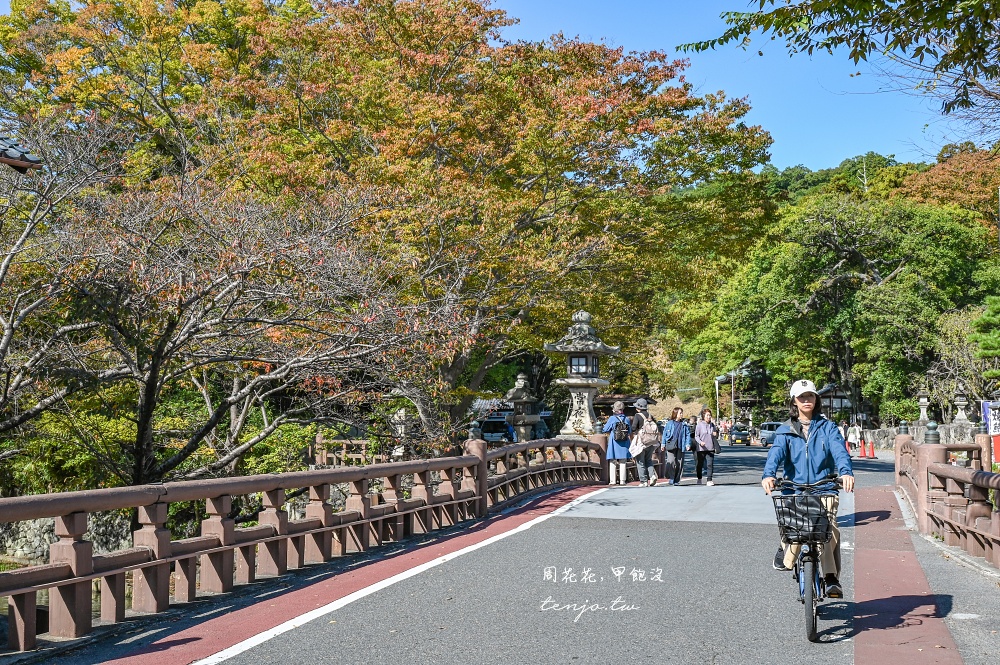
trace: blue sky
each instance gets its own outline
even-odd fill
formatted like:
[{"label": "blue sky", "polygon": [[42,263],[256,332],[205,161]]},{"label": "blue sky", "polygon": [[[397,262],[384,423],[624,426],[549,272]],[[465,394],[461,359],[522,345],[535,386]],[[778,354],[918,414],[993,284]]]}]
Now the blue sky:
[{"label": "blue sky", "polygon": [[[889,90],[895,85],[872,72],[864,63],[855,67],[844,54],[788,57],[779,43],[761,37],[748,52],[731,45],[714,52],[692,55],[687,77],[702,93],[723,90],[731,97],[748,97],[753,108],[748,120],[767,129],[773,135],[772,162],[780,168],[800,164],[816,169],[838,165],[843,159],[871,151],[894,155],[901,161],[931,161],[941,145],[956,140],[938,114],[936,102],[911,93]],[[672,53],[677,44],[716,37],[725,29],[719,13],[748,8],[748,0],[578,0],[495,0],[495,4],[521,21],[506,32],[509,39],[543,39],[557,32],[639,51],[656,49]],[[0,0],[0,13],[7,13],[10,0]],[[757,49],[764,49],[765,56],[757,56]],[[860,77],[849,76],[860,70]]]}]

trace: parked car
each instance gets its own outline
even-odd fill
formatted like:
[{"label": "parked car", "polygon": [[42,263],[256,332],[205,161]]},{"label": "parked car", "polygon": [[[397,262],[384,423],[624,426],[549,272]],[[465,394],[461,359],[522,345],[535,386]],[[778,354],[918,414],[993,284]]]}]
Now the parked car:
[{"label": "parked car", "polygon": [[735,424],[731,429],[729,435],[729,445],[738,445],[740,444],[749,446],[751,442],[750,434],[747,427],[741,424]]},{"label": "parked car", "polygon": [[783,423],[779,422],[766,422],[761,424],[760,429],[760,440],[763,447],[769,447],[772,445],[775,434],[777,430]]},{"label": "parked car", "polygon": [[483,421],[481,426],[484,440],[491,443],[497,443],[504,444],[514,442],[516,438],[513,429],[504,417],[489,417]]}]

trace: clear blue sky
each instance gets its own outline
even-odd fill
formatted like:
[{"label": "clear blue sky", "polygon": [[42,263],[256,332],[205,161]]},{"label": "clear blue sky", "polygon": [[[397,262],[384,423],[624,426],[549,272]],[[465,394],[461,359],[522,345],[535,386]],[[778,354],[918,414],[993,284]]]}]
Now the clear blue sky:
[{"label": "clear blue sky", "polygon": [[[931,160],[941,145],[955,139],[946,136],[946,128],[936,111],[936,103],[914,94],[881,90],[895,86],[874,74],[864,63],[855,67],[844,54],[789,58],[779,44],[762,37],[747,52],[731,45],[712,53],[691,55],[687,78],[702,92],[723,90],[731,97],[749,97],[753,109],[748,121],[761,125],[773,135],[772,162],[780,168],[801,163],[813,169],[835,166],[844,159],[870,151],[896,155],[901,161]],[[633,50],[662,50],[672,53],[677,44],[716,37],[725,29],[719,13],[748,8],[747,0],[574,0],[495,0],[495,4],[521,20],[507,31],[509,39],[542,39],[558,32]],[[0,13],[7,13],[10,0],[0,0]],[[860,70],[861,77],[849,76]],[[762,47],[765,56],[756,55]]]},{"label": "clear blue sky", "polygon": [[[882,90],[897,86],[879,76],[862,63],[856,67],[845,54],[789,57],[780,42],[758,37],[747,51],[731,45],[710,53],[683,55],[692,61],[686,78],[702,92],[724,91],[731,97],[748,97],[753,108],[748,120],[767,129],[773,136],[772,161],[779,169],[801,163],[813,169],[835,166],[844,159],[871,151],[894,155],[901,161],[932,161],[941,145],[956,139],[946,138],[936,102],[915,94]],[[659,50],[674,54],[676,45],[719,37],[726,27],[719,15],[724,11],[745,11],[752,4],[745,0],[615,0],[495,0],[495,4],[521,20],[519,25],[509,29],[508,38],[540,39],[557,32],[638,51]],[[861,70],[861,77],[849,76]]]}]

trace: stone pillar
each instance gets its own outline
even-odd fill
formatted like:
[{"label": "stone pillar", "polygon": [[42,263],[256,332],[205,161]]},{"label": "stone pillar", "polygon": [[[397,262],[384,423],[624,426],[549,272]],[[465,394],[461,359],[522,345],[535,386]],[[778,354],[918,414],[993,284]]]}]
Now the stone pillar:
[{"label": "stone pillar", "polygon": [[[55,587],[50,590],[50,611],[49,634],[56,637],[75,638],[89,633],[92,627],[91,608],[91,581],[87,581]],[[50,545],[50,563],[69,563],[73,576],[84,576],[93,573],[93,546],[91,542],[82,540],[87,528],[87,513],[78,512],[70,515],[56,518],[56,534],[60,540]]]},{"label": "stone pillar", "polygon": [[[133,597],[132,608],[138,612],[158,613],[168,609],[169,603],[170,563],[162,563],[144,567],[134,572]],[[167,517],[167,504],[162,502],[138,508],[138,518],[141,528],[133,534],[134,547],[144,547],[150,549],[155,560],[169,558],[171,554],[170,531],[164,527]]]},{"label": "stone pillar", "polygon": [[[232,590],[234,578],[234,550],[229,550],[201,556],[201,590],[211,593],[224,593]],[[235,545],[235,522],[229,515],[232,509],[232,498],[228,496],[211,498],[206,501],[206,510],[208,517],[201,523],[201,535],[206,536],[216,536],[222,546]]]},{"label": "stone pillar", "polygon": [[[264,543],[259,547],[257,567],[260,575],[273,576],[283,575],[287,572],[288,548],[288,542],[286,538],[282,538]],[[258,521],[262,525],[271,525],[274,529],[276,535],[283,536],[288,534],[288,520],[287,513],[283,508],[285,501],[285,491],[281,489],[264,492],[263,500],[264,510],[260,513]]]},{"label": "stone pillar", "polygon": [[479,463],[476,468],[475,475],[475,487],[477,499],[475,506],[475,516],[481,519],[487,515],[488,497],[488,479],[487,446],[486,441],[480,439],[465,441],[464,448],[466,455],[474,455],[479,458]]}]

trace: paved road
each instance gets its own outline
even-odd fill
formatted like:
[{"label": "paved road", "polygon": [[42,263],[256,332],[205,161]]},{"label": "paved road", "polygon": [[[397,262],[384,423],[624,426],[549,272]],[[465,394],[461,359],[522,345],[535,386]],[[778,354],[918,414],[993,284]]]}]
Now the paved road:
[{"label": "paved road", "polygon": [[[492,519],[475,531],[446,539],[330,577],[317,573],[258,596],[257,602],[210,601],[202,618],[180,617],[162,623],[149,635],[142,632],[83,649],[60,660],[67,663],[132,662],[189,663],[311,609],[315,617],[229,657],[202,661],[252,665],[312,661],[324,663],[581,663],[640,662],[691,663],[784,663],[792,657],[800,663],[870,663],[907,663],[995,663],[1000,644],[994,628],[1000,624],[1000,595],[993,580],[942,557],[938,548],[906,531],[891,493],[892,463],[886,460],[858,461],[858,510],[851,496],[843,498],[841,512],[845,600],[827,602],[820,611],[821,643],[809,644],[803,637],[803,612],[790,576],[771,569],[776,540],[772,506],[757,485],[765,451],[727,448],[717,463],[716,486],[623,487],[572,490],[581,501],[553,517],[552,508],[569,500],[566,495],[551,497],[531,509]],[[406,578],[371,592],[372,585],[409,568]],[[479,549],[435,559],[475,541]],[[855,603],[855,576],[861,575],[860,602]],[[340,597],[338,609],[317,609]],[[856,555],[868,568],[855,572]]]}]

